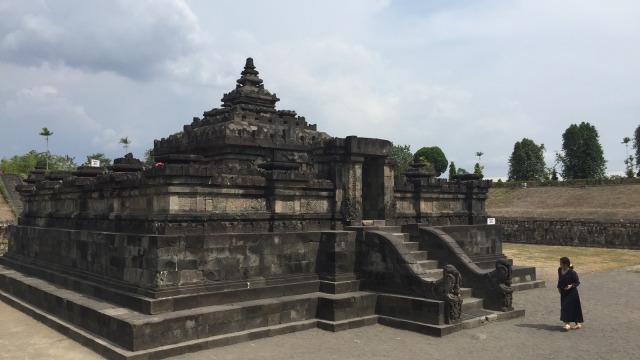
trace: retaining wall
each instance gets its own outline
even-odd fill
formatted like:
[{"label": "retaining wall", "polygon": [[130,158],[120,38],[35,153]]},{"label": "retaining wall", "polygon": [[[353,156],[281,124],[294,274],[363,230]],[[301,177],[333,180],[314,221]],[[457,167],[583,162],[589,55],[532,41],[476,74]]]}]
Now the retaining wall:
[{"label": "retaining wall", "polygon": [[4,254],[7,251],[8,247],[8,228],[10,224],[15,224],[15,221],[0,221],[0,255]]},{"label": "retaining wall", "polygon": [[527,218],[514,218],[502,217],[496,219],[496,223],[502,226],[502,241],[509,243],[521,243],[551,245],[574,246],[616,248],[640,249],[640,220],[614,220],[580,219]]}]

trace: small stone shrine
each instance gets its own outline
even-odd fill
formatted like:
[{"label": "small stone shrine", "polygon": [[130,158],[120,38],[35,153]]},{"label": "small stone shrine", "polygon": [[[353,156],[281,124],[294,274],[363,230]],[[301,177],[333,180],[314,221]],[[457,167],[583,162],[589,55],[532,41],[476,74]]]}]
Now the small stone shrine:
[{"label": "small stone shrine", "polygon": [[0,298],[106,356],[115,359],[154,359],[313,328],[338,331],[377,323],[439,336],[487,322],[522,316],[525,310],[512,308],[513,289],[540,286],[533,268],[516,267],[502,254],[499,225],[487,225],[484,205],[491,182],[475,175],[450,181],[436,178],[417,161],[405,174],[394,174],[390,141],[353,136],[332,138],[292,110],[276,110],[277,95],[266,90],[250,57],[234,90],[223,95],[221,107],[206,112],[177,133],[155,141],[152,155],[157,164],[147,169],[129,153],[106,170],[84,166],[73,172],[47,172],[39,166],[18,189],[25,205],[17,224],[9,228],[9,250],[0,260]]}]

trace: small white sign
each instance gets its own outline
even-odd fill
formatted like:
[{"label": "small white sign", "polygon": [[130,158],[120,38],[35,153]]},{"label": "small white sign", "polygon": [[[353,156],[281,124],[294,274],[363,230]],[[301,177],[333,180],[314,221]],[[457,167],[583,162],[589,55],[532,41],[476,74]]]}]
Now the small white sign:
[{"label": "small white sign", "polygon": [[91,162],[91,167],[100,167],[100,160],[92,159]]},{"label": "small white sign", "polygon": [[495,225],[496,221],[495,223],[495,218],[487,218],[487,224],[491,225]]}]

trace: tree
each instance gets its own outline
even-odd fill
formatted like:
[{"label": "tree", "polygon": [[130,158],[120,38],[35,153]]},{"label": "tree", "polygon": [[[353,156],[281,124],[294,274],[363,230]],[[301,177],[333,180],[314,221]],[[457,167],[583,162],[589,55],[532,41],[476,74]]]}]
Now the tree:
[{"label": "tree", "polygon": [[636,167],[640,169],[640,163],[637,162],[640,158],[640,124],[635,130],[634,134],[634,138],[633,147],[635,150]]},{"label": "tree", "polygon": [[37,152],[36,150],[32,150],[24,155],[15,155],[9,159],[3,157],[0,161],[0,169],[7,174],[14,174],[19,176],[24,179],[35,167],[39,161],[44,162],[49,161],[49,170],[65,170],[70,171],[74,170],[78,167],[74,162],[74,158],[67,155],[63,156],[48,154],[49,153]]},{"label": "tree", "polygon": [[41,132],[38,134],[45,137],[46,139],[46,151],[49,152],[48,144],[49,142],[49,137],[53,135],[53,131],[52,133],[47,127],[43,127]]},{"label": "tree", "polygon": [[125,138],[121,138],[119,142],[121,145],[122,143],[125,149],[125,153],[128,153],[128,148],[131,143],[131,141],[127,138],[129,137],[123,137]]},{"label": "tree", "polygon": [[[53,135],[53,131],[52,133],[47,127],[43,127],[39,135],[44,136],[46,139],[46,151],[47,155],[49,154],[49,146],[48,148],[49,142],[49,137]],[[47,156],[46,161],[46,170],[48,170],[49,166],[49,157]]]},{"label": "tree", "polygon": [[634,158],[633,156],[629,156],[628,151],[629,143],[632,139],[629,137],[624,137],[622,142],[625,146],[626,154],[625,160],[624,161],[626,170],[625,173],[628,178],[632,178],[634,177],[634,173],[633,168]]},{"label": "tree", "polygon": [[151,167],[155,166],[156,163],[152,155],[152,149],[149,149],[145,151],[144,156],[144,165],[147,167]]},{"label": "tree", "polygon": [[633,169],[634,167],[634,157],[631,155],[624,161],[626,169],[625,173],[628,178],[633,178],[635,174]]},{"label": "tree", "polygon": [[431,163],[435,172],[436,172],[436,176],[440,176],[447,169],[448,161],[446,157],[440,148],[436,146],[432,147],[424,147],[417,151],[414,155],[425,161]]},{"label": "tree", "polygon": [[481,162],[481,156],[485,154],[484,153],[479,151],[474,154],[478,157],[478,164],[482,163]]},{"label": "tree", "polygon": [[605,178],[606,165],[601,144],[599,142],[599,136],[596,128],[587,122],[583,122],[579,125],[573,124],[568,127],[563,135],[563,153],[559,157],[562,168],[562,175],[564,179],[584,179]]},{"label": "tree", "polygon": [[35,150],[31,150],[31,151],[24,155],[15,155],[10,158],[11,159],[3,158],[0,161],[0,168],[4,173],[16,175],[24,179],[35,167],[39,157],[46,156],[45,153],[39,153]]},{"label": "tree", "polygon": [[75,158],[68,155],[61,156],[57,155],[51,155],[51,159],[50,168],[53,170],[59,170],[72,171],[76,170],[78,165],[75,162]]},{"label": "tree", "polygon": [[456,174],[457,176],[457,170],[455,165],[453,161],[452,161],[449,166],[449,177],[448,175],[449,180],[453,180],[453,178]]},{"label": "tree", "polygon": [[393,145],[389,151],[389,157],[395,160],[396,164],[393,170],[398,174],[403,173],[407,168],[413,159],[413,155],[410,150],[410,145]]},{"label": "tree", "polygon": [[96,160],[100,161],[100,167],[104,168],[105,169],[109,166],[110,166],[112,160],[108,158],[102,153],[93,153],[95,154],[88,155],[87,158],[85,165],[90,165],[92,160]]},{"label": "tree", "polygon": [[509,164],[508,181],[539,181],[544,179],[545,175],[545,164],[543,152],[544,150],[544,144],[538,145],[533,141],[527,138],[523,138],[522,141],[516,142],[512,153],[509,159]]},{"label": "tree", "polygon": [[626,150],[626,157],[630,156],[628,154],[628,150],[629,142],[632,140],[628,137],[624,137],[622,143],[623,144],[625,144]]},{"label": "tree", "polygon": [[480,165],[480,163],[476,163],[474,166],[474,174],[481,175],[483,174],[484,166]]}]

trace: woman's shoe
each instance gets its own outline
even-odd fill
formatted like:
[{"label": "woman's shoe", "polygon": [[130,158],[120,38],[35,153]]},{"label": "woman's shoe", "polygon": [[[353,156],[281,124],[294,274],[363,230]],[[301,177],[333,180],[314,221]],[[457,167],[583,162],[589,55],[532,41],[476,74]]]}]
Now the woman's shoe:
[{"label": "woman's shoe", "polygon": [[566,323],[568,324],[566,324],[563,326],[563,330],[566,331],[570,330],[571,328],[570,324]]},{"label": "woman's shoe", "polygon": [[575,330],[581,329],[581,324],[577,323],[576,324],[576,325],[571,328]]}]

